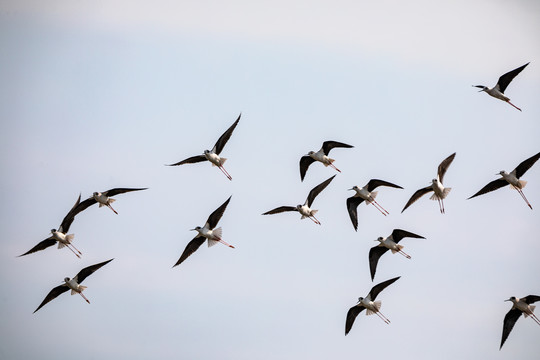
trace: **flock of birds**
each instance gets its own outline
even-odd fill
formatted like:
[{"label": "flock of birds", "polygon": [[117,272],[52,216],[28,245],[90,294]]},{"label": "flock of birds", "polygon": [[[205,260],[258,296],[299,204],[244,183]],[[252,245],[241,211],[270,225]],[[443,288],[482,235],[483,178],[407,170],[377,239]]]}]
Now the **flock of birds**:
[{"label": "flock of birds", "polygon": [[[107,207],[118,214],[111,204],[115,201],[112,197],[123,193],[146,190],[148,188],[116,188],[101,192],[94,192],[92,196],[81,202],[81,194],[57,229],[51,229],[51,236],[42,241],[20,256],[28,255],[45,249],[57,244],[59,249],[66,247],[80,259],[82,252],[73,245],[74,234],[67,234],[75,216],[94,204]],[[222,240],[222,229],[217,226],[231,199],[231,196],[211,214],[203,225],[190,229],[198,233],[187,245],[173,268],[181,264],[207,240],[209,248],[219,242],[233,249],[235,247]],[[379,179],[371,179],[364,187],[355,186],[350,189],[355,191],[354,195],[346,200],[347,210],[354,229],[358,229],[357,206],[363,202],[372,205],[385,216],[389,214],[376,200],[377,193],[375,189],[382,186],[403,189],[401,186]],[[490,182],[468,199],[482,195],[508,185],[519,193],[528,206],[533,209],[523,192],[526,182],[520,179],[525,173],[540,157],[540,152],[521,162],[510,174],[504,170],[497,173],[502,177]],[[378,244],[369,250],[369,263],[371,278],[373,282],[380,257],[390,250],[392,254],[398,253],[409,259],[411,258],[399,243],[404,238],[426,239],[424,237],[401,229],[394,229],[390,235],[376,239]],[[349,333],[357,316],[365,309],[367,315],[375,314],[388,324],[390,320],[380,312],[381,301],[375,299],[384,289],[399,279],[398,276],[375,285],[365,297],[359,297],[357,304],[349,309],[346,316],[345,335]],[[433,192],[430,199],[438,201],[440,212],[445,214],[444,201],[452,189],[443,185],[443,179],[456,154],[454,152],[439,164],[436,176],[429,185],[416,191],[404,206],[402,212],[424,195]],[[223,166],[227,159],[219,156],[240,121],[241,113],[236,120],[220,137],[211,150],[204,150],[203,154],[194,156],[167,166],[176,166],[207,161],[219,168],[228,179],[233,179]],[[83,293],[87,286],[80,285],[87,277],[114,259],[109,260],[83,268],[72,278],[66,277],[63,284],[53,288],[33,313],[66,291],[71,290],[71,295],[79,294],[86,302],[90,303]],[[533,318],[540,326],[540,321],[533,312],[535,308],[533,303],[540,300],[540,296],[529,295],[521,298],[511,296],[507,301],[512,301],[512,308],[504,317],[501,349],[518,318],[522,315]],[[334,164],[335,160],[329,157],[330,151],[335,148],[350,148],[354,146],[335,141],[325,141],[319,151],[311,151],[301,157],[299,164],[301,182],[303,181],[310,165],[317,162],[341,172]],[[332,181],[336,174],[311,189],[303,205],[277,207],[262,214],[267,215],[295,211],[301,213],[301,219],[310,218],[315,224],[322,225],[315,215],[318,210],[312,209],[313,201]],[[509,84],[528,64],[528,63],[501,76],[493,89],[480,85],[474,85],[492,96],[506,102],[521,111],[503,94]]]}]

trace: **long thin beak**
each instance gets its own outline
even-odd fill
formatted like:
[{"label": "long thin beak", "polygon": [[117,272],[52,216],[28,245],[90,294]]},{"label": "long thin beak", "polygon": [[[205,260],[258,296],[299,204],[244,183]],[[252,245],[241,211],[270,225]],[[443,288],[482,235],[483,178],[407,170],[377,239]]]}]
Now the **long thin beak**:
[{"label": "long thin beak", "polygon": [[195,227],[194,229],[189,229],[189,231],[196,231]]},{"label": "long thin beak", "polygon": [[347,189],[348,191],[353,190],[355,189],[353,188],[349,188],[351,189]]},{"label": "long thin beak", "polygon": [[504,302],[508,301],[512,301],[509,299],[505,300],[504,301]]}]

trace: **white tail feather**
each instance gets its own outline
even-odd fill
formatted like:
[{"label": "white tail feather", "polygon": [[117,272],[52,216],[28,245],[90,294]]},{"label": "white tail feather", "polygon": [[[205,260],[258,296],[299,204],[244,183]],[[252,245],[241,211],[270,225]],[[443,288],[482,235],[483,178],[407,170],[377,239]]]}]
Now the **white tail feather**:
[{"label": "white tail feather", "polygon": [[68,234],[70,235],[66,235],[65,240],[69,243],[71,243],[74,238],[74,234]]},{"label": "white tail feather", "polygon": [[101,203],[97,203],[99,204],[99,208],[100,208],[105,205]]},{"label": "white tail feather", "polygon": [[370,200],[366,200],[366,205],[370,205],[375,199],[378,193],[378,191],[374,191],[370,193],[371,200],[370,198]]},{"label": "white tail feather", "polygon": [[58,242],[58,249],[63,249],[61,248],[65,247],[65,244],[59,241]]},{"label": "white tail feather", "polygon": [[402,250],[404,246],[402,245],[397,244],[397,246],[398,250],[391,249],[392,254],[393,254]]},{"label": "white tail feather", "polygon": [[108,200],[109,205],[110,204],[111,204],[116,201],[116,199],[110,198]]},{"label": "white tail feather", "polygon": [[522,180],[518,180],[518,184],[520,185],[516,186],[513,185],[511,183],[510,186],[512,189],[518,189],[516,188],[522,189],[526,186],[527,182],[528,181]]},{"label": "white tail feather", "polygon": [[318,211],[319,210],[311,210],[311,215],[315,215]]},{"label": "white tail feather", "polygon": [[366,316],[374,314],[379,311],[379,310],[381,307],[381,301],[374,301],[373,304],[377,311],[373,311],[369,309],[366,309]]},{"label": "white tail feather", "polygon": [[219,241],[210,239],[208,239],[208,247],[211,247],[218,243],[219,243]]},{"label": "white tail feather", "polygon": [[536,307],[535,305],[529,305],[529,306],[531,310],[531,312],[535,312],[534,311]]},{"label": "white tail feather", "polygon": [[215,229],[212,232],[213,235],[220,239],[221,239],[222,235],[222,228],[220,227]]},{"label": "white tail feather", "polygon": [[437,194],[434,193],[430,198],[430,200],[432,200],[445,199],[451,190],[453,188],[444,188],[443,193],[441,198],[439,198]]}]

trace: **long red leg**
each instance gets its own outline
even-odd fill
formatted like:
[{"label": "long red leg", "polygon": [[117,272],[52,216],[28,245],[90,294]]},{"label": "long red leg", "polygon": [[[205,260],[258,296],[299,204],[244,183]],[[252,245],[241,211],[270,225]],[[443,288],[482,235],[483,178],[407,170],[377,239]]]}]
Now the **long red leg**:
[{"label": "long red leg", "polygon": [[82,292],[82,291],[78,293],[86,300],[86,302],[90,304],[90,301],[86,298]]},{"label": "long red leg", "polygon": [[529,207],[532,209],[532,207],[526,198],[524,194],[521,189],[517,189],[517,190],[520,194]]},{"label": "long red leg", "polygon": [[321,225],[320,221],[314,216],[312,215],[309,217],[312,218],[313,221],[317,224]]},{"label": "long red leg", "polygon": [[517,110],[522,111],[522,110],[513,104],[509,101],[506,102],[511,105],[517,109]]},{"label": "long red leg", "polygon": [[74,253],[78,258],[80,258],[79,254],[76,253],[69,245],[65,245],[68,249]]},{"label": "long red leg", "polygon": [[341,173],[341,169],[340,171],[336,166],[331,163],[329,165],[336,170]]},{"label": "long red leg", "polygon": [[109,204],[106,205],[116,214],[118,214],[118,212]]},{"label": "long red leg", "polygon": [[69,246],[73,247],[73,249],[75,249],[78,253],[82,255],[82,252],[77,249],[72,243],[69,243]]},{"label": "long red leg", "polygon": [[390,322],[391,321],[382,314],[383,313],[377,312],[376,313],[385,323],[389,324]]},{"label": "long red leg", "polygon": [[411,256],[407,254],[401,250],[397,252],[401,254],[408,259],[411,259]]},{"label": "long red leg", "polygon": [[530,316],[534,319],[536,323],[540,325],[540,321],[534,313],[530,314]]},{"label": "long red leg", "polygon": [[376,200],[373,200],[372,205],[373,203],[375,207],[378,208],[379,211],[385,215],[385,216],[389,214],[389,212],[382,207]]},{"label": "long red leg", "polygon": [[222,240],[223,239],[220,238],[216,239],[216,240],[225,245],[232,248],[236,248],[235,247]]}]

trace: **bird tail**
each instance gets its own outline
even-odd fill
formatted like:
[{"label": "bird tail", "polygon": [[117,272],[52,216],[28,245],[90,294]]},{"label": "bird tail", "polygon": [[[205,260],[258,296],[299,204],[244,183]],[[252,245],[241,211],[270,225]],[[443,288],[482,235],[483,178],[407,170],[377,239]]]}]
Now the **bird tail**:
[{"label": "bird tail", "polygon": [[371,199],[370,200],[366,200],[366,205],[370,205],[375,199],[378,193],[378,191],[374,191],[370,193],[370,194]]},{"label": "bird tail", "polygon": [[[534,313],[534,309],[537,307],[534,305],[529,305],[529,307],[532,313],[533,311]],[[523,312],[525,318],[527,318],[527,317],[531,315],[526,313],[528,312]]]},{"label": "bird tail", "polygon": [[328,164],[324,163],[323,163],[325,167],[330,166],[328,165],[332,164],[335,160],[336,159],[328,158],[329,163]]},{"label": "bird tail", "polygon": [[397,246],[398,250],[391,249],[392,254],[393,254],[400,251],[405,247],[402,245],[397,244]]},{"label": "bird tail", "polygon": [[[215,229],[212,232],[214,236],[220,239],[221,239],[222,235],[222,228],[220,227]],[[220,241],[217,240],[209,239],[208,240],[208,247],[212,247],[213,246]]]},{"label": "bird tail", "polygon": [[80,290],[79,292],[72,289],[71,291],[71,295],[77,294],[77,293],[81,292],[87,288],[86,286],[79,285],[79,290]]},{"label": "bird tail", "polygon": [[71,243],[74,238],[75,235],[73,234],[68,234],[70,235],[66,235],[65,240],[69,243]]},{"label": "bird tail", "polygon": [[527,182],[528,181],[522,180],[518,180],[518,184],[519,184],[517,187],[511,184],[510,185],[511,188],[514,189],[518,189],[516,188],[522,189],[526,186]]},{"label": "bird tail", "polygon": [[[380,301],[376,301],[373,303],[375,307],[377,310],[378,312],[381,307],[381,301],[379,300]],[[375,312],[369,309],[366,309],[366,315],[371,315],[375,313]]]},{"label": "bird tail", "polygon": [[[451,190],[453,188],[444,188],[443,193],[441,198],[444,199],[445,199]],[[430,198],[430,200],[437,200],[438,198],[438,196],[434,193]]]},{"label": "bird tail", "polygon": [[[219,162],[220,166],[221,166],[226,162],[227,158],[222,157],[218,158],[220,159]],[[212,166],[216,166],[213,162],[212,165]]]},{"label": "bird tail", "polygon": [[65,244],[59,241],[58,242],[58,249],[61,249],[66,246]]}]

